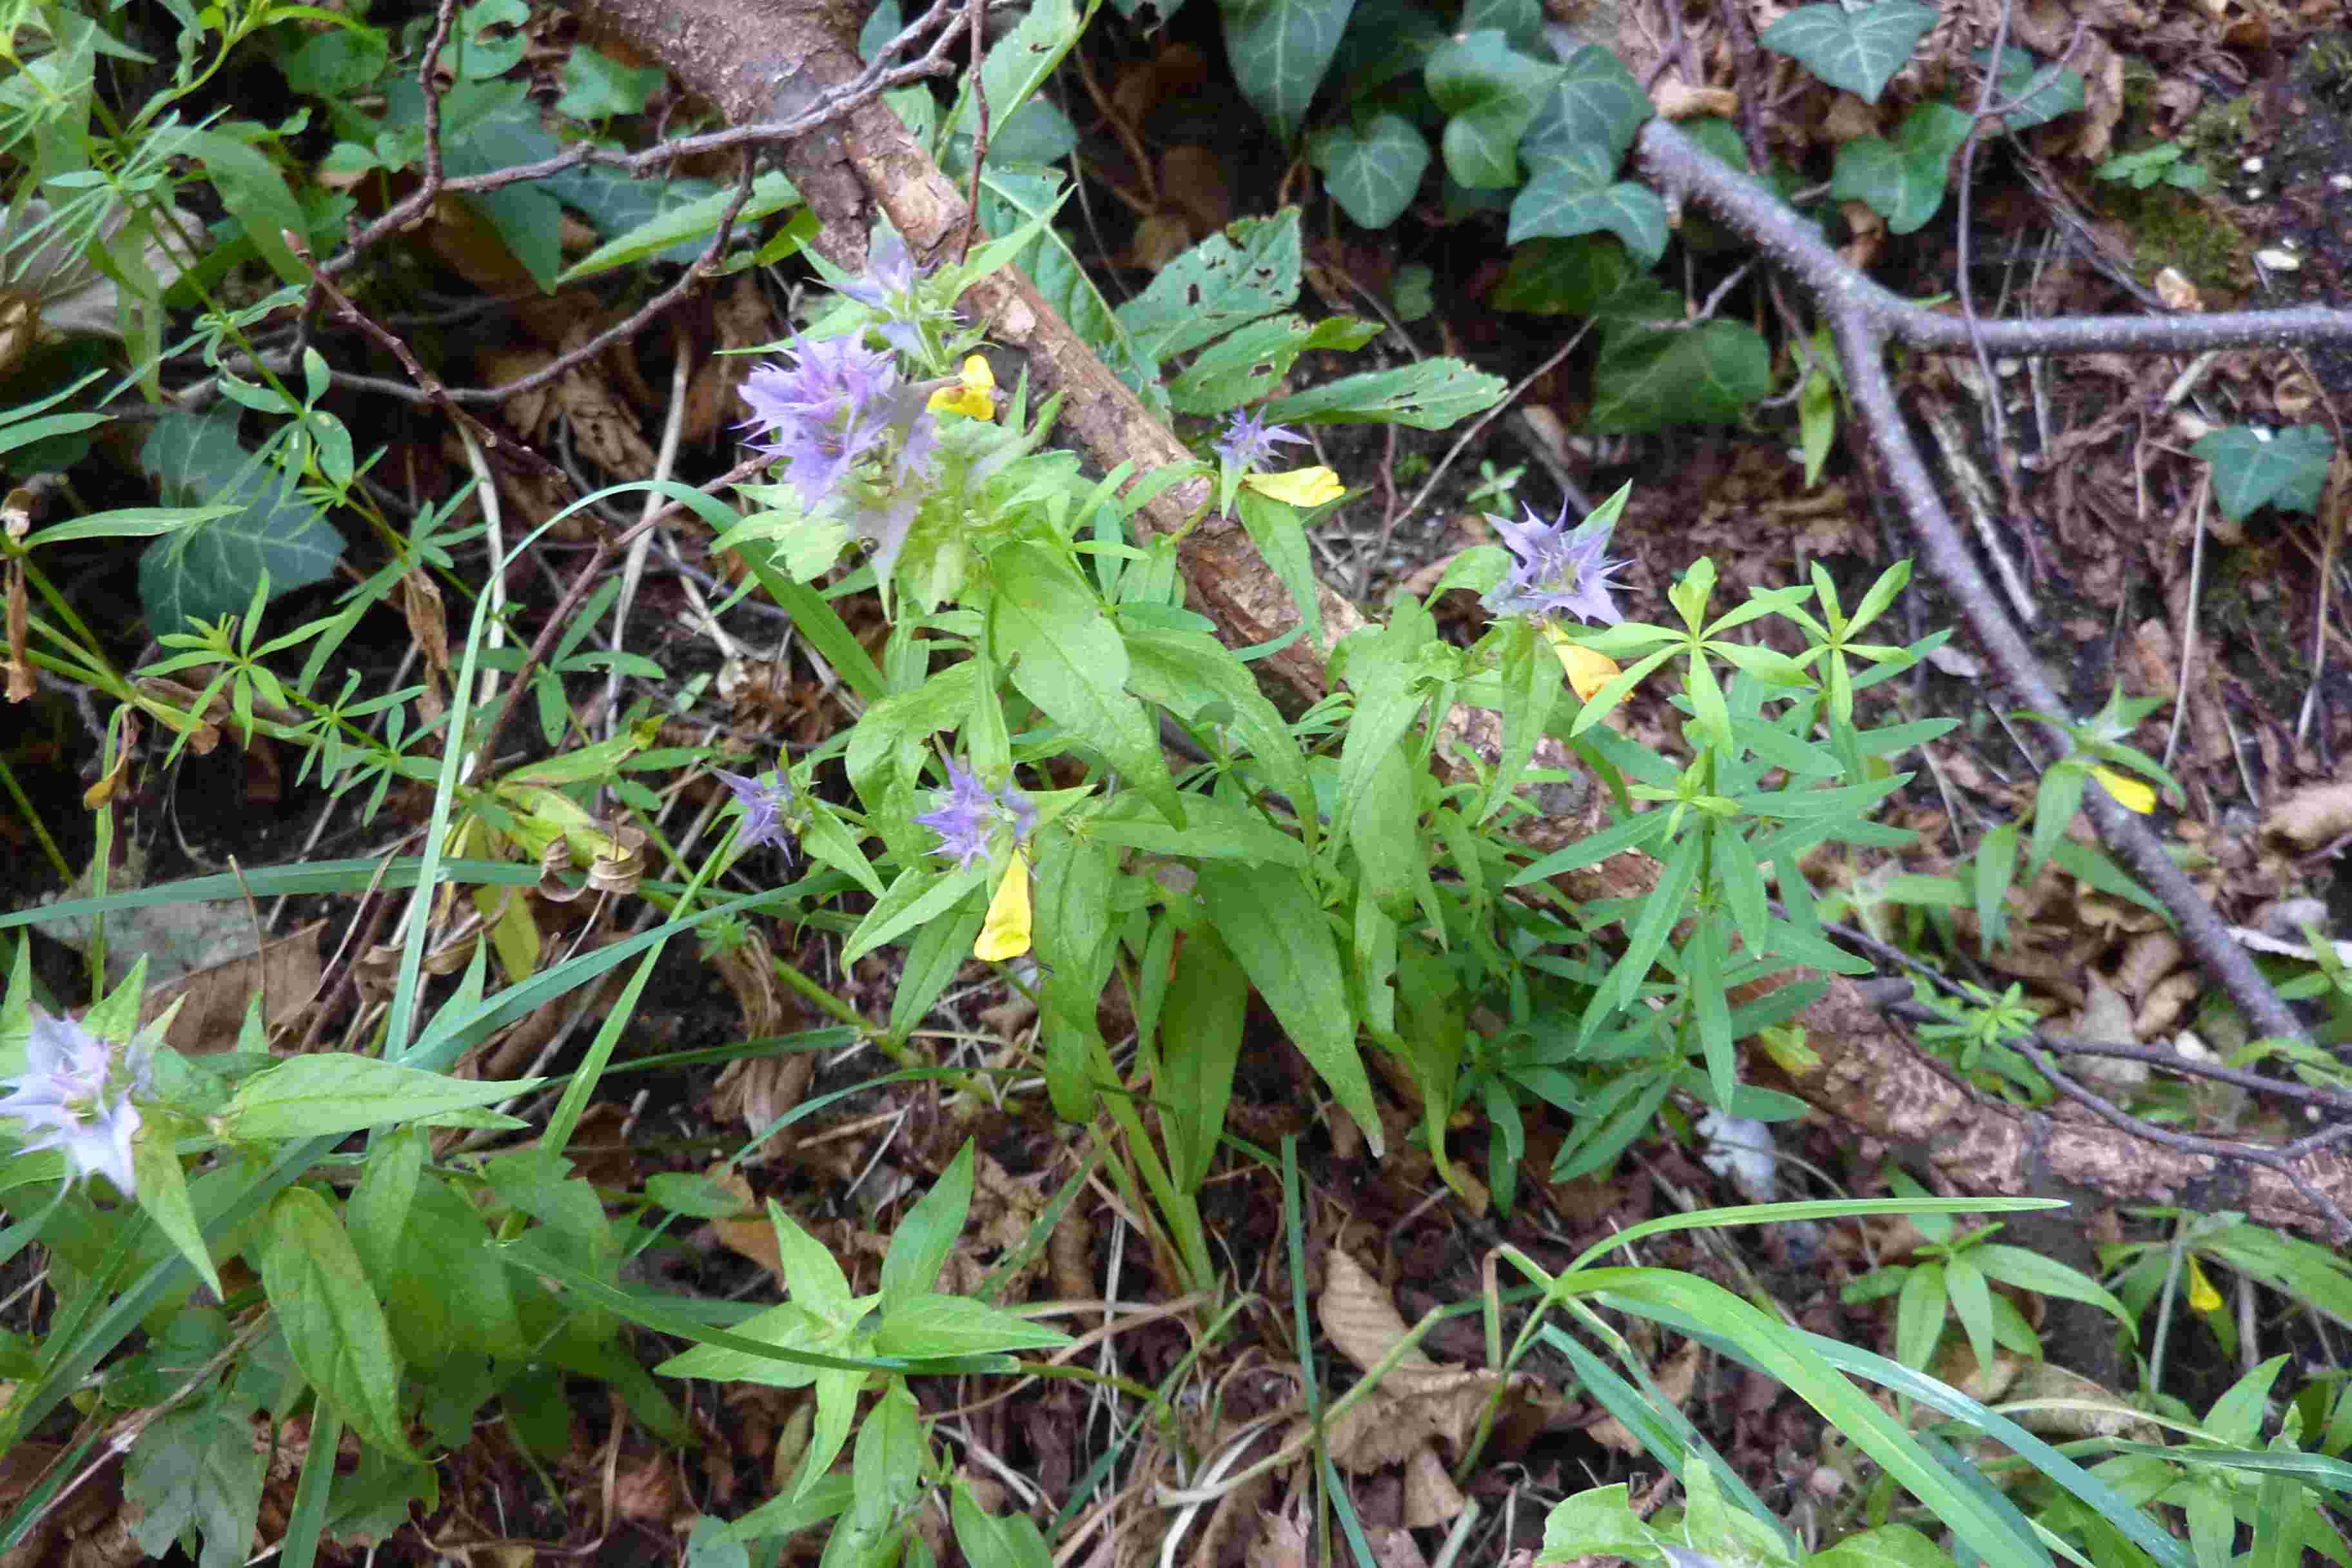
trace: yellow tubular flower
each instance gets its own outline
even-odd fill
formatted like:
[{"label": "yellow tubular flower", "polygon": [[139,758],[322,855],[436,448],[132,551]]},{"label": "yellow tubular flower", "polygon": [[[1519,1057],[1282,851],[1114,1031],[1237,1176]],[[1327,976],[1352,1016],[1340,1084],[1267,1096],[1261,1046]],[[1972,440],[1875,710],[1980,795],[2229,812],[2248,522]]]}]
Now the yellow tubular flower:
[{"label": "yellow tubular flower", "polygon": [[992,897],[986,917],[973,951],[975,957],[996,963],[1027,954],[1031,946],[1033,918],[1028,863],[1024,853],[1016,848]]},{"label": "yellow tubular flower", "polygon": [[2187,1258],[2187,1271],[2189,1279],[2188,1302],[2192,1310],[2201,1312],[2210,1311],[2223,1306],[2223,1299],[2204,1274],[2196,1258],[2192,1255]]},{"label": "yellow tubular flower", "polygon": [[928,405],[932,409],[950,409],[984,421],[994,416],[996,384],[987,360],[982,355],[973,354],[965,360],[958,384],[942,387],[932,393]]},{"label": "yellow tubular flower", "polygon": [[2152,812],[2157,803],[2157,794],[2153,787],[2143,782],[2105,766],[2093,766],[2092,774],[2122,806],[2137,814],[2145,815]]},{"label": "yellow tubular flower", "polygon": [[1242,482],[1246,486],[1280,501],[1301,508],[1312,508],[1344,496],[1346,489],[1333,470],[1320,466],[1278,473],[1247,475]]},{"label": "yellow tubular flower", "polygon": [[1556,625],[1546,623],[1542,630],[1562,665],[1568,682],[1580,700],[1589,700],[1622,672],[1620,666],[1607,656],[1569,640],[1563,629]]}]

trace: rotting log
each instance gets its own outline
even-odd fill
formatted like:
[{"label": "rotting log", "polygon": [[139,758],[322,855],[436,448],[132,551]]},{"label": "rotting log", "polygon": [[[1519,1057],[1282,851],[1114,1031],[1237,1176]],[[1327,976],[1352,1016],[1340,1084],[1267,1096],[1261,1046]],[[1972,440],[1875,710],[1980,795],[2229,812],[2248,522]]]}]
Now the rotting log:
[{"label": "rotting log", "polygon": [[[1827,994],[1799,1016],[1815,1059],[1801,1070],[1763,1073],[1840,1121],[1921,1159],[1959,1193],[2240,1209],[2257,1221],[2324,1236],[2327,1218],[2282,1172],[2159,1147],[2069,1106],[2032,1112],[1978,1095],[1911,1046],[1853,981],[1830,975]],[[736,125],[790,117],[863,68],[852,45],[858,19],[844,6],[817,0],[576,0],[587,26],[622,37],[657,59]],[[829,260],[862,271],[866,232],[876,211],[886,214],[920,260],[935,260],[959,243],[970,216],[961,194],[884,103],[867,101],[825,130],[777,149],[781,163],[822,226],[817,243]],[[1041,393],[1061,393],[1064,437],[1105,469],[1132,460],[1139,472],[1190,459],[1191,453],[1108,369],[1015,268],[976,283],[964,300],[996,342],[1022,353]],[[1181,557],[1193,603],[1234,647],[1271,642],[1295,624],[1289,595],[1237,525],[1211,519],[1186,539]],[[1654,885],[1655,862],[1630,853],[1563,880],[1575,898],[1625,896]],[[1324,694],[1323,651],[1301,641],[1264,662],[1297,700]],[[2341,1210],[2352,1209],[2352,1154],[2326,1151],[2301,1162],[2302,1181]],[[1206,485],[1197,482],[1171,487],[1137,514],[1139,525],[1158,534],[1176,531],[1205,502]],[[1539,852],[1573,841],[1597,826],[1600,791],[1584,791],[1585,807],[1523,836]],[[1326,636],[1334,640],[1366,622],[1356,607],[1326,586],[1319,589]],[[1479,723],[1455,720],[1475,744]]]}]

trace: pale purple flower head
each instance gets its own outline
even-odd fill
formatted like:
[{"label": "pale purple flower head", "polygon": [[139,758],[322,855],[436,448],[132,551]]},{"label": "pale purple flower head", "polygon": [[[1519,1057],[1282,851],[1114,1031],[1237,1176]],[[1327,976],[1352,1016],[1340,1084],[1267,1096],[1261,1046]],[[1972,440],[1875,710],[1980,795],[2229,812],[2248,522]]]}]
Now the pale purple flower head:
[{"label": "pale purple flower head", "polygon": [[37,1016],[33,1019],[25,1073],[9,1081],[12,1091],[0,1099],[0,1114],[16,1119],[31,1136],[22,1146],[26,1152],[55,1148],[64,1152],[68,1180],[104,1174],[125,1197],[134,1194],[132,1143],[142,1121],[131,1097],[149,1089],[150,1067],[146,1051],[127,1047],[118,1063],[113,1047],[71,1021]]},{"label": "pale purple flower head", "polygon": [[820,506],[863,455],[879,446],[900,416],[897,361],[888,352],[866,348],[854,336],[826,340],[796,339],[790,364],[764,363],[749,374],[740,394],[752,411],[751,445],[755,450],[789,459],[788,479],[811,510]]},{"label": "pale purple flower head", "polygon": [[1617,624],[1624,618],[1610,596],[1613,576],[1630,563],[1603,557],[1614,522],[1588,521],[1570,529],[1565,504],[1559,518],[1547,525],[1529,508],[1525,523],[1487,517],[1517,559],[1507,577],[1483,602],[1495,615],[1525,615],[1543,620],[1563,613],[1584,621]]},{"label": "pale purple flower head", "polygon": [[1255,470],[1273,460],[1279,444],[1306,444],[1306,438],[1283,426],[1266,425],[1263,410],[1234,411],[1225,432],[1213,445],[1220,457],[1234,469]]},{"label": "pale purple flower head", "polygon": [[747,848],[763,844],[772,845],[790,853],[790,836],[782,819],[782,813],[790,804],[792,794],[789,783],[780,773],[773,784],[762,783],[760,779],[713,768],[713,773],[725,784],[744,813],[737,837]]},{"label": "pale purple flower head", "polygon": [[881,230],[869,247],[866,278],[841,284],[837,292],[877,309],[887,309],[910,293],[917,279],[927,268],[918,269],[903,239],[894,231]]},{"label": "pale purple flower head", "polygon": [[941,839],[937,852],[954,857],[961,870],[986,854],[994,826],[1001,822],[1012,825],[1016,840],[1025,840],[1035,828],[1039,813],[1028,797],[1009,781],[1001,792],[990,792],[969,769],[951,760],[948,763],[950,787],[943,801],[933,811],[917,816],[913,820],[936,831]]},{"label": "pale purple flower head", "polygon": [[950,785],[945,798],[933,811],[917,816],[914,822],[933,829],[941,838],[938,852],[954,857],[961,870],[987,852],[989,836],[994,822],[994,798],[971,772],[953,761],[947,763]]}]

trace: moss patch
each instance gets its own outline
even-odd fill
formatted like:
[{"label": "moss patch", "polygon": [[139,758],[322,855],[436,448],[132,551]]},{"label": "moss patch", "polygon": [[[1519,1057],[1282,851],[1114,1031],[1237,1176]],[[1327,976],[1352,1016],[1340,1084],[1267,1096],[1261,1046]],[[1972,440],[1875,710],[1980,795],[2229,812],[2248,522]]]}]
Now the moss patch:
[{"label": "moss patch", "polygon": [[2256,94],[2247,93],[2201,108],[2183,125],[2179,140],[2188,151],[2211,166],[2226,169],[2243,155],[2254,135],[2253,119],[2257,104]]},{"label": "moss patch", "polygon": [[2250,282],[2247,258],[2252,247],[2244,232],[2208,204],[2190,194],[2159,184],[2142,191],[2116,184],[2102,184],[2096,192],[2100,208],[2129,229],[2135,244],[2135,267],[2144,279],[2170,266],[2201,288],[2244,289]]}]

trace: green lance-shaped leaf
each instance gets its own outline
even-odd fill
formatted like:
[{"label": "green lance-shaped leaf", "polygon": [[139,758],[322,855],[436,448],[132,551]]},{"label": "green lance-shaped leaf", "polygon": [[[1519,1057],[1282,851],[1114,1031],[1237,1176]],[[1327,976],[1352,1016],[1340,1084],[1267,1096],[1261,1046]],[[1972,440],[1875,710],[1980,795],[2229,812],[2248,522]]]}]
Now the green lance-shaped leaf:
[{"label": "green lance-shaped leaf", "polygon": [[258,1246],[261,1278],[292,1360],[325,1403],[363,1440],[404,1460],[418,1460],[403,1435],[400,1410],[401,1363],[394,1348],[386,1319],[355,1249],[329,1201],[306,1186],[281,1192],[268,1211]]},{"label": "green lance-shaped leaf", "polygon": [[1377,1109],[1357,1041],[1356,1023],[1332,931],[1312,892],[1296,872],[1272,868],[1247,870],[1221,862],[1196,868],[1197,889],[1221,935],[1283,1027],[1362,1131],[1377,1158],[1385,1149]]}]

